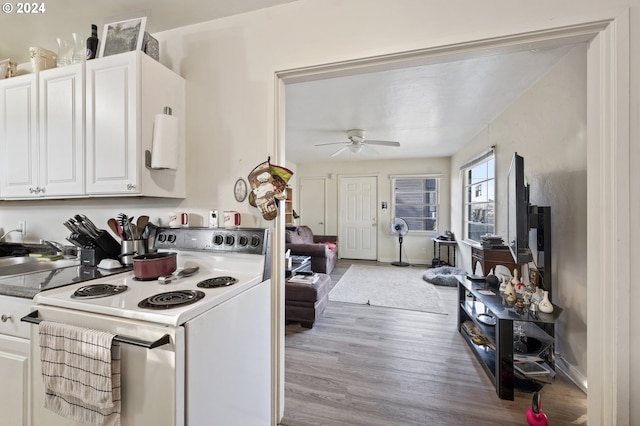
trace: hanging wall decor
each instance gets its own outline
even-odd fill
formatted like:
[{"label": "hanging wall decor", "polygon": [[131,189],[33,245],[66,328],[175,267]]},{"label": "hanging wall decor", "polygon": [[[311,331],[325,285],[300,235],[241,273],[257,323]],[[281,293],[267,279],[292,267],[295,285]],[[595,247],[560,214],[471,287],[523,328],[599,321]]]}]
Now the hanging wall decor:
[{"label": "hanging wall decor", "polygon": [[263,216],[265,220],[274,220],[277,216],[278,200],[282,200],[286,199],[286,187],[287,183],[293,174],[292,170],[279,166],[270,164],[269,160],[255,167],[248,177],[249,183],[252,189],[249,195],[249,203],[253,206],[258,208]]}]

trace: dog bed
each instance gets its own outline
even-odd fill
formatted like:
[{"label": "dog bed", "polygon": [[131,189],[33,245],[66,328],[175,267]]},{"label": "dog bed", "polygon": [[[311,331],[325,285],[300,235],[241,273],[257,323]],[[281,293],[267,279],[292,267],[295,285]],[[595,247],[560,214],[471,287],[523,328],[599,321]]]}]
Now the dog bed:
[{"label": "dog bed", "polygon": [[462,269],[448,266],[440,267],[429,269],[424,273],[423,278],[426,281],[435,285],[446,286],[450,286],[454,287],[458,285],[458,281],[455,275],[466,275],[466,271]]}]

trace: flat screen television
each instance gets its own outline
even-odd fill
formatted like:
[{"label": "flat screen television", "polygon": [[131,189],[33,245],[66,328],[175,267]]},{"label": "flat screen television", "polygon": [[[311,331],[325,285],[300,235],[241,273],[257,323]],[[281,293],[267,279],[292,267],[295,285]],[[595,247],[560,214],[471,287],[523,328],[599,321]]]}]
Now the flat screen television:
[{"label": "flat screen television", "polygon": [[529,186],[525,184],[524,173],[524,158],[515,152],[510,167],[508,174],[508,201],[507,205],[508,213],[507,239],[509,248],[515,263],[520,264],[526,264],[532,261],[532,253],[529,247],[530,217]]}]

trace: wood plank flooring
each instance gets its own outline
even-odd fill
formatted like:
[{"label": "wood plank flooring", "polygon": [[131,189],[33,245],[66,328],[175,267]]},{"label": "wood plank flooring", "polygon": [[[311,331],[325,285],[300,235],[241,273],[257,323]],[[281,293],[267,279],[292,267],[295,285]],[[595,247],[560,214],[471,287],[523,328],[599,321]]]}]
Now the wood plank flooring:
[{"label": "wood plank flooring", "polygon": [[[490,381],[458,332],[456,326],[456,288],[437,287],[443,303],[449,309],[446,315],[329,301],[324,313],[311,330],[294,323],[286,327],[285,352],[285,413],[281,425],[291,426],[338,425],[396,426],[405,425],[472,425],[476,426],[527,425],[525,413],[531,402],[531,394],[517,393],[515,401],[505,401],[498,398]],[[553,384],[545,386],[541,392],[543,409],[552,425],[586,425],[587,396],[560,373]],[[332,275],[333,286],[353,262],[341,260]]]}]

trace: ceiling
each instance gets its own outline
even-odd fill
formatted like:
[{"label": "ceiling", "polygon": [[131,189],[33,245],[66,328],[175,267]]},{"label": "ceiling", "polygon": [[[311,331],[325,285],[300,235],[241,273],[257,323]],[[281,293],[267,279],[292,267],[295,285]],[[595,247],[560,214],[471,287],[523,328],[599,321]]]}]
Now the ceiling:
[{"label": "ceiling", "polygon": [[0,60],[8,58],[17,63],[29,62],[29,47],[33,46],[46,48],[55,51],[57,47],[56,38],[61,37],[71,38],[72,33],[79,33],[85,38],[90,35],[91,24],[98,24],[98,33],[101,37],[103,24],[136,17],[147,16],[147,32],[153,33],[278,5],[291,2],[295,0],[137,0],[110,0],[106,1],[92,0],[57,0],[44,3],[45,7],[44,13],[34,14],[17,14],[15,8],[16,2],[8,2],[15,7],[12,13],[3,13],[0,28],[1,43],[0,48]]},{"label": "ceiling", "polygon": [[[286,84],[286,159],[296,164],[318,161],[334,162],[383,159],[398,159],[451,156],[466,144],[539,79],[570,50],[571,46],[487,55],[474,58],[414,67],[299,83]],[[345,145],[314,146],[321,143],[346,142],[348,129],[362,129],[366,131],[366,139],[396,141],[400,143],[400,147],[377,146],[365,148],[356,154],[346,150],[334,157],[330,155]]]}]

